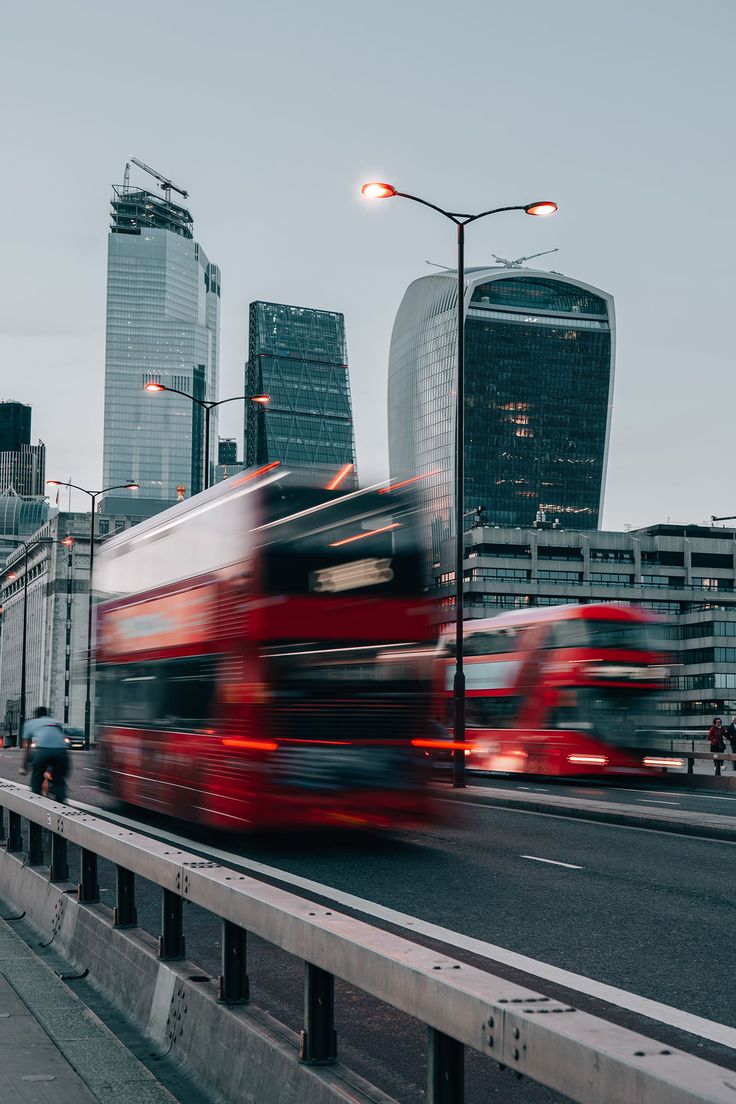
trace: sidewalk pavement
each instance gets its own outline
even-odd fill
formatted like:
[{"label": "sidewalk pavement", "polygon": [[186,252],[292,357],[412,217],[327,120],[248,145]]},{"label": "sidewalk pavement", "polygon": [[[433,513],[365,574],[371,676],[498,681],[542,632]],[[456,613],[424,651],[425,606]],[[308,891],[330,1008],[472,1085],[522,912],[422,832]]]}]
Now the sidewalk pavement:
[{"label": "sidewalk pavement", "polygon": [[[22,939],[4,919],[0,918],[0,1100],[23,1104],[175,1104],[175,1099],[59,977]],[[11,912],[0,900],[0,913]]]}]

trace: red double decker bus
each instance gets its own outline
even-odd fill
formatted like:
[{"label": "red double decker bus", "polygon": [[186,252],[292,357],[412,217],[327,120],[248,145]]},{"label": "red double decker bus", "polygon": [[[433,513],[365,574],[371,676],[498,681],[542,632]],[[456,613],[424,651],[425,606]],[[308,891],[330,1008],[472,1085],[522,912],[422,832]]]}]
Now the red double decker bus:
[{"label": "red double decker bus", "polygon": [[[649,772],[682,765],[682,761],[667,754],[651,728],[645,728],[643,722],[655,713],[658,695],[665,689],[668,671],[662,622],[650,613],[631,607],[591,604],[529,609],[467,622],[465,627],[466,725],[469,767],[492,771],[560,775]],[[439,691],[445,694],[448,727],[452,727],[452,685],[454,673],[454,642],[449,634],[440,640],[438,664]]]},{"label": "red double decker bus", "polygon": [[413,504],[404,491],[376,490],[346,494],[296,486],[273,470],[238,475],[108,541],[97,558],[97,737],[101,751],[101,780],[120,801],[224,829],[334,824],[391,827],[427,820],[431,810],[422,745],[431,712],[432,627],[430,602],[423,595],[423,561],[417,541]]}]

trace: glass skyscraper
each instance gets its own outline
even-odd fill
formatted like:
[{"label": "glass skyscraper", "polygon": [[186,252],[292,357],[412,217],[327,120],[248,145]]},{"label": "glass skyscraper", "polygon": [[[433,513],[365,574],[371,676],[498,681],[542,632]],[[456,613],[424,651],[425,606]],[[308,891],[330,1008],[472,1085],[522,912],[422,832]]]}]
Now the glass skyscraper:
[{"label": "glass skyscraper", "polygon": [[[183,486],[188,497],[203,488],[203,410],[184,396],[168,393],[150,393],[143,390],[146,382],[158,382],[205,400],[217,397],[220,293],[220,272],[193,238],[193,220],[189,211],[163,197],[127,184],[113,189],[112,220],[108,244],[107,327],[104,426],[103,483],[105,487],[133,480],[141,486],[135,497],[137,510],[148,515],[177,501],[177,487]],[[106,511],[131,513],[132,496],[120,492],[106,497]],[[216,414],[212,414],[210,463],[214,462],[217,439]]]},{"label": "glass skyscraper", "polygon": [[344,315],[335,312],[257,301],[249,305],[249,357],[246,368],[246,395],[268,394],[270,401],[266,406],[246,402],[245,438],[247,467],[260,466],[277,460],[290,471],[299,471],[309,480],[328,481],[347,465],[353,465],[340,484],[343,489],[358,487],[344,321]]},{"label": "glass skyscraper", "polygon": [[[614,298],[601,290],[557,274],[517,268],[468,268],[465,287],[465,512],[479,511],[484,524],[527,527],[537,519],[575,529],[596,529],[602,507],[610,423],[614,360]],[[434,552],[454,530],[454,451],[456,335],[456,273],[450,271],[424,276],[409,286],[397,314],[391,339],[388,400],[390,474],[393,480],[425,474],[427,513]]]}]

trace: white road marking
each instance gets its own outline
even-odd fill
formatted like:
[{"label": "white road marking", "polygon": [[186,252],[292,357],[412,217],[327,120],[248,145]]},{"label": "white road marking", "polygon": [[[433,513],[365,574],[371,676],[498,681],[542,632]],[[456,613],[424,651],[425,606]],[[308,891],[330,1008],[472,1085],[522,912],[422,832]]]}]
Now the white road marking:
[{"label": "white road marking", "polygon": [[671,806],[679,806],[680,802],[669,801],[665,800],[653,799],[648,800],[650,801],[642,802],[637,802],[637,804],[645,805],[648,804],[655,804]]},{"label": "white road marking", "polygon": [[197,851],[228,865],[268,876],[285,884],[316,894],[375,919],[380,919],[396,927],[434,939],[448,946],[465,950],[480,957],[503,964],[537,978],[556,984],[694,1035],[736,1049],[736,1029],[633,993],[434,924],[275,867],[269,866],[166,832],[148,828],[137,821],[110,813],[97,807],[73,801],[71,805],[144,833],[153,835],[190,851]]},{"label": "white road marking", "polygon": [[568,863],[549,859],[530,855],[521,855],[522,858],[538,862],[573,869],[580,870],[584,867],[577,865]]}]

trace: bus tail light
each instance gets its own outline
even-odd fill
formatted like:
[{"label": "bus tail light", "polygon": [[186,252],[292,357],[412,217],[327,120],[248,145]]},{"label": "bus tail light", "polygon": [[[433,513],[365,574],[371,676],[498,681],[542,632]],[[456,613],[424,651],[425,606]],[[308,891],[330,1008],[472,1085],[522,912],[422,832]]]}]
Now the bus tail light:
[{"label": "bus tail light", "polygon": [[226,747],[242,750],[276,751],[278,747],[277,743],[272,741],[230,738],[222,738],[222,744]]},{"label": "bus tail light", "polygon": [[463,750],[468,754],[471,750],[471,745],[464,743],[447,740],[435,739],[412,739],[411,743],[414,747],[430,749],[451,750]]},{"label": "bus tail light", "polygon": [[650,767],[669,768],[667,767],[680,768],[684,766],[684,759],[674,757],[648,756],[642,760],[644,766]]},{"label": "bus tail light", "polygon": [[606,766],[608,763],[608,759],[606,756],[590,754],[571,754],[567,756],[567,761],[572,764],[579,765],[585,765]]}]

